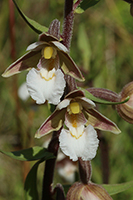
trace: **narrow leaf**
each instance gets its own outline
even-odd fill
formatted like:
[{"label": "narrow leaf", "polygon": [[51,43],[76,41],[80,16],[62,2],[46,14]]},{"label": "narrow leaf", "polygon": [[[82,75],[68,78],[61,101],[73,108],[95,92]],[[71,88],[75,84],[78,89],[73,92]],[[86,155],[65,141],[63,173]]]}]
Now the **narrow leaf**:
[{"label": "narrow leaf", "polygon": [[18,11],[24,20],[30,27],[31,29],[32,27],[32,31],[33,29],[36,33],[41,34],[43,32],[49,31],[48,30],[48,28],[44,26],[41,25],[35,21],[27,17],[20,9],[17,4],[15,0],[13,0],[14,3]]},{"label": "narrow leaf", "polygon": [[126,190],[132,187],[133,189],[133,181],[128,182],[119,184],[115,184],[109,185],[104,184],[102,185],[107,191],[110,195],[112,195],[117,194]]},{"label": "narrow leaf", "polygon": [[35,147],[30,148],[17,151],[12,152],[8,152],[0,150],[0,152],[14,159],[20,160],[23,161],[29,161],[38,160],[42,158],[44,158],[44,160],[48,160],[49,159],[54,158],[53,154],[49,152],[48,151],[48,150],[42,147],[35,146]]},{"label": "narrow leaf", "polygon": [[37,188],[37,172],[39,164],[43,162],[45,160],[43,159],[40,160],[36,163],[35,164],[31,169],[26,178],[25,185],[24,184],[25,195],[25,199],[28,200],[39,200]]},{"label": "narrow leaf", "polygon": [[91,7],[98,3],[100,0],[83,0],[76,9],[75,12],[78,13],[82,13],[87,9],[90,7]]},{"label": "narrow leaf", "polygon": [[131,97],[128,96],[124,101],[118,102],[113,102],[101,99],[94,96],[89,92],[86,90],[82,88],[78,88],[83,91],[84,91],[86,98],[87,98],[95,102],[100,104],[113,105],[121,104],[126,103],[129,99]]}]

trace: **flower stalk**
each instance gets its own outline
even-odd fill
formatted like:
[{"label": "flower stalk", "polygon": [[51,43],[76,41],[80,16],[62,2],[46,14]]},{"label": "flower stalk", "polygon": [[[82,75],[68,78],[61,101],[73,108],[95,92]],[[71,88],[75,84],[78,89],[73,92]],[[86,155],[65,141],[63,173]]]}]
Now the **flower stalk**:
[{"label": "flower stalk", "polygon": [[73,28],[74,20],[73,3],[73,0],[65,0],[65,5],[64,14],[64,18],[63,31],[62,35],[63,41],[63,43],[69,50],[71,41],[72,36],[72,32]]},{"label": "flower stalk", "polygon": [[53,132],[53,135],[48,147],[48,151],[54,154],[55,158],[53,159],[47,160],[45,164],[45,168],[44,172],[43,183],[42,196],[42,200],[52,200],[53,198],[52,199],[53,191],[52,186],[54,174],[54,171],[56,160],[57,155],[59,146],[59,139],[58,139],[61,129],[59,131],[55,132]]},{"label": "flower stalk", "polygon": [[79,171],[80,179],[83,184],[88,184],[91,178],[92,170],[91,165],[91,161],[83,161],[80,157],[78,160]]}]

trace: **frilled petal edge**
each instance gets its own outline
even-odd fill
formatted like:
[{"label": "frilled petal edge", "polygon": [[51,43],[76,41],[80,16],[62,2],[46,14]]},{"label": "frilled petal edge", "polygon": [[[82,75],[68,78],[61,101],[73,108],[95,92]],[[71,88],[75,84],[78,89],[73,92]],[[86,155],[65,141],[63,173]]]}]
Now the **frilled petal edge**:
[{"label": "frilled petal edge", "polygon": [[77,161],[78,159],[78,157],[80,157],[85,161],[93,159],[95,157],[99,142],[98,138],[97,137],[97,133],[91,125],[90,125],[86,128],[85,129],[83,135],[78,139],[77,139],[74,137],[72,137],[68,130],[64,129],[63,128],[59,137],[60,147],[64,154],[70,157],[73,161]]},{"label": "frilled petal edge", "polygon": [[41,104],[46,102],[44,101],[48,100],[49,103],[56,105],[60,102],[60,99],[64,92],[65,85],[64,74],[58,69],[55,73],[54,77],[49,80],[48,81],[41,77],[40,72],[40,71],[34,68],[32,69],[31,69],[27,75],[26,81],[27,83],[27,87],[31,97],[35,100],[37,104]]}]

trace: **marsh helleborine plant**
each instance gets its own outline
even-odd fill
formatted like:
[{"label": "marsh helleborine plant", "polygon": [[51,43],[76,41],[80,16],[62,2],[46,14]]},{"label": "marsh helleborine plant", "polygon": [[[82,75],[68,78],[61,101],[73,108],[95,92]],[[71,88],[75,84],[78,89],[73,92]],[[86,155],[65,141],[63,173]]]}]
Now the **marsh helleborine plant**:
[{"label": "marsh helleborine plant", "polygon": [[[105,199],[112,199],[102,187],[91,182],[91,165],[90,161],[95,157],[99,142],[96,130],[97,129],[104,131],[109,131],[118,134],[120,131],[116,124],[97,111],[95,103],[90,99],[86,98],[85,94],[82,89],[78,89],[75,80],[84,81],[84,77],[75,63],[69,54],[69,50],[72,34],[74,15],[74,11],[81,2],[82,1],[78,1],[73,5],[73,0],[65,0],[65,11],[62,35],[60,32],[60,23],[58,20],[54,20],[51,24],[47,32],[40,34],[38,41],[28,46],[27,50],[28,52],[8,67],[3,74],[3,77],[9,77],[22,71],[27,70],[26,82],[28,91],[31,97],[35,100],[37,104],[42,104],[47,101],[50,104],[56,105],[54,112],[45,120],[36,133],[34,137],[39,138],[53,132],[52,138],[47,151],[53,152],[56,157],[59,145],[64,154],[74,161],[79,161],[80,182],[74,184],[69,190],[66,199],[68,200],[79,199],[85,199],[83,200],[92,199],[98,200]],[[133,84],[132,82],[124,88],[120,94],[117,94],[109,90],[103,89],[88,88],[87,90],[96,97],[107,100],[111,102],[122,102],[129,94],[130,100],[124,104],[118,105],[115,106],[120,116],[131,123],[133,123],[132,112],[133,108]],[[62,187],[58,186],[53,190],[51,189],[55,160],[46,160],[43,184],[43,192],[42,199],[47,198],[45,199],[51,200],[54,192],[58,190],[59,192],[60,200],[65,198]]]}]

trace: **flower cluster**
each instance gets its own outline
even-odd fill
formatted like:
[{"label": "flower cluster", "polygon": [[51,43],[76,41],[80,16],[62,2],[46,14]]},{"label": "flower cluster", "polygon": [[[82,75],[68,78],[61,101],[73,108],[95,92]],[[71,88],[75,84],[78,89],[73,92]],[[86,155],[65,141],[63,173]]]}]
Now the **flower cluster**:
[{"label": "flower cluster", "polygon": [[[95,103],[89,99],[86,98],[83,91],[76,88],[65,96],[64,92],[66,85],[66,81],[64,77],[66,74],[80,81],[84,81],[84,77],[75,63],[69,55],[69,51],[63,44],[62,40],[60,39],[59,28],[57,28],[57,33],[56,35],[52,25],[47,33],[42,33],[39,37],[39,41],[32,44],[27,48],[28,52],[7,68],[3,74],[4,77],[8,77],[15,74],[19,73],[24,70],[29,70],[26,78],[26,82],[29,94],[35,100],[37,104],[42,104],[47,101],[51,104],[57,105],[55,111],[49,117],[41,126],[37,132],[35,136],[39,138],[53,131],[58,131],[60,128],[61,130],[59,138],[60,147],[63,153],[68,156],[74,161],[78,161],[78,158],[82,158],[83,161],[87,161],[92,159],[95,157],[99,142],[97,137],[97,133],[95,129],[98,129],[106,131],[110,131],[116,133],[120,133],[120,131],[116,125],[111,121],[101,114],[95,109]],[[57,24],[57,20],[55,20],[55,24]],[[61,102],[61,98],[63,99]]]}]

